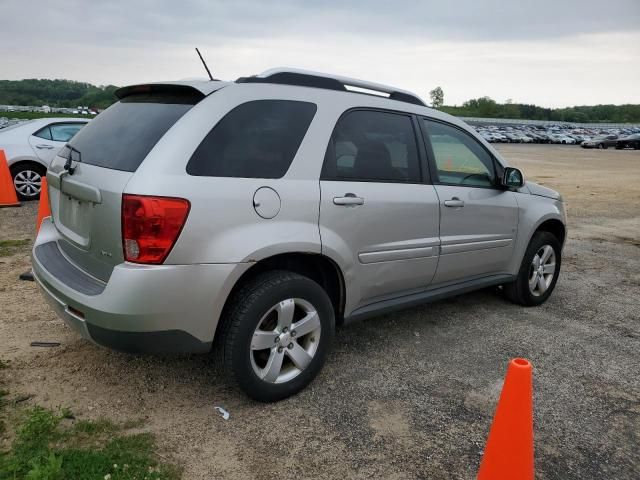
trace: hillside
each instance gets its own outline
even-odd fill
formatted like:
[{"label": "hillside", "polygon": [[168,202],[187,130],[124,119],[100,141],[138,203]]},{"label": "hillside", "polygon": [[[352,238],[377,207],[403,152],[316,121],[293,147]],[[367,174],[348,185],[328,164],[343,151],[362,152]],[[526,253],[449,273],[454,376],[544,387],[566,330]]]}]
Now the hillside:
[{"label": "hillside", "polygon": [[0,80],[0,105],[28,105],[37,106],[48,105],[52,107],[75,107],[80,105],[95,108],[106,108],[117,100],[113,93],[118,87],[111,85],[102,87],[98,87],[88,83],[66,80],[25,79],[16,81]]},{"label": "hillside", "polygon": [[[535,105],[508,102],[501,104],[488,97],[467,100],[460,106],[443,106],[438,109],[456,116],[471,117],[523,119],[588,123],[595,122],[632,123],[640,123],[640,105],[610,105],[578,106],[555,109],[546,108]],[[52,107],[75,107],[79,105],[95,108],[106,108],[117,100],[113,93],[118,87],[111,85],[98,87],[88,83],[64,80],[26,79],[16,81],[0,80],[0,105],[28,105],[37,106],[48,105]]]},{"label": "hillside", "polygon": [[608,122],[615,123],[640,123],[640,105],[629,104],[625,105],[608,105],[578,106],[554,109],[546,108],[528,104],[508,103],[500,104],[488,97],[465,101],[462,106],[445,106],[438,108],[452,115],[466,117],[499,118],[558,121],[584,123]]}]

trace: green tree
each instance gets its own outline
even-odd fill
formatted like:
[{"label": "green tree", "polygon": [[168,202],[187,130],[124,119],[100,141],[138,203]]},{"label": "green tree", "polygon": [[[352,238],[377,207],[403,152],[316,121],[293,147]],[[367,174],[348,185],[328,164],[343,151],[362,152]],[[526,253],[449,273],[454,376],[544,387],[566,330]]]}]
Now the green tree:
[{"label": "green tree", "polygon": [[11,105],[28,105],[37,106],[48,105],[54,107],[74,107],[79,105],[97,108],[106,108],[117,100],[113,92],[118,88],[112,85],[102,87],[98,87],[88,83],[65,80],[27,79],[18,81],[0,80],[0,104]]},{"label": "green tree", "polygon": [[429,92],[429,93],[431,100],[431,104],[433,108],[439,108],[443,106],[444,102],[444,93],[441,87],[439,86]]}]

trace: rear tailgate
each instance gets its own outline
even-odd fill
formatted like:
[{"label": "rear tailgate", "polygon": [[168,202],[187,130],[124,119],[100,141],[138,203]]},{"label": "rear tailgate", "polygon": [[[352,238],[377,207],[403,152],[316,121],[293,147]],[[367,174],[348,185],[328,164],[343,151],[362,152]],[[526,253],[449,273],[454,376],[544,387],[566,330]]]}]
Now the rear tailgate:
[{"label": "rear tailgate", "polygon": [[203,98],[203,94],[195,89],[180,87],[160,88],[155,85],[138,87],[133,91],[126,91],[128,95],[100,114],[77,134],[61,151],[51,164],[47,175],[53,221],[61,237],[58,244],[62,251],[77,265],[91,275],[103,281],[107,281],[114,266],[124,261],[121,233],[122,194],[127,183],[148,154],[167,131],[196,103]]}]

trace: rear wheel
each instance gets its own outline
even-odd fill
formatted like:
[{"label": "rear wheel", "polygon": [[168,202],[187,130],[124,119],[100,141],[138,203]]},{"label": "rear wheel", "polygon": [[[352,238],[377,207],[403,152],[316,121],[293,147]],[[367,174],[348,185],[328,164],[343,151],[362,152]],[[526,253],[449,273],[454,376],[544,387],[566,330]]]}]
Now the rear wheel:
[{"label": "rear wheel", "polygon": [[532,238],[523,258],[516,280],[509,284],[504,285],[504,291],[508,299],[515,303],[527,306],[536,306],[542,304],[548,299],[556,285],[561,265],[561,246],[557,238],[550,232],[536,232]]},{"label": "rear wheel", "polygon": [[606,147],[602,144],[598,144],[598,148],[601,149],[605,149]]},{"label": "rear wheel", "polygon": [[46,170],[43,166],[33,163],[23,163],[14,166],[10,169],[14,187],[20,200],[34,200],[39,198],[41,187],[42,178],[46,175]]},{"label": "rear wheel", "polygon": [[258,401],[270,402],[286,398],[305,388],[314,378],[323,366],[333,338],[335,321],[333,308],[330,299],[322,287],[309,278],[287,271],[273,271],[260,274],[241,287],[233,296],[223,315],[222,323],[216,336],[215,352],[228,378],[249,396]]}]

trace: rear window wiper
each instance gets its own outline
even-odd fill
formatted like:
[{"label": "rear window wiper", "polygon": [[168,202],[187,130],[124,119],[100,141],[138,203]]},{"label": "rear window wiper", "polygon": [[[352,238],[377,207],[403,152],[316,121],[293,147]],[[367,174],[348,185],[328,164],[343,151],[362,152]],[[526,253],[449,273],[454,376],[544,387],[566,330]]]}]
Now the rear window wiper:
[{"label": "rear window wiper", "polygon": [[[69,153],[68,157],[62,157],[67,159],[63,167],[68,173],[69,175],[73,175],[76,168],[72,166],[72,162],[75,161],[81,162],[81,152],[73,146],[67,144],[65,147],[69,149]],[[73,160],[73,152],[77,153],[77,160]]]}]

